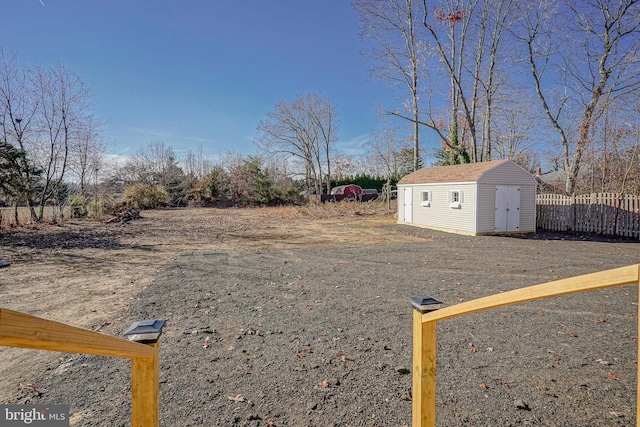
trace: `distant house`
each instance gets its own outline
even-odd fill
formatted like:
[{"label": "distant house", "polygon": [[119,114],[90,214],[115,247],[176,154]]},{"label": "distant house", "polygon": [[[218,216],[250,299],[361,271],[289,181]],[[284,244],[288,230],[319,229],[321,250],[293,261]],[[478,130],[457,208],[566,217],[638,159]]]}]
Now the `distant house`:
[{"label": "distant house", "polygon": [[567,176],[566,172],[561,170],[551,171],[542,174],[539,167],[536,171],[536,178],[539,184],[539,193],[551,193],[564,194]]},{"label": "distant house", "polygon": [[494,161],[421,169],[402,178],[398,183],[398,222],[439,230],[471,235],[536,232],[536,200],[537,182],[533,175],[510,160]]}]

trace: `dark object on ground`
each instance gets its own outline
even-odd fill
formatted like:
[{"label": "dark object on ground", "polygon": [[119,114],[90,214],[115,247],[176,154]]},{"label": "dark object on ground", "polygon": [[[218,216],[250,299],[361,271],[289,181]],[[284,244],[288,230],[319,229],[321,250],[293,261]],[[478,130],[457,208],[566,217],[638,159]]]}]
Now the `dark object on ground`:
[{"label": "dark object on ground", "polygon": [[10,266],[10,263],[6,261],[2,260],[0,260],[0,268],[2,268]]}]

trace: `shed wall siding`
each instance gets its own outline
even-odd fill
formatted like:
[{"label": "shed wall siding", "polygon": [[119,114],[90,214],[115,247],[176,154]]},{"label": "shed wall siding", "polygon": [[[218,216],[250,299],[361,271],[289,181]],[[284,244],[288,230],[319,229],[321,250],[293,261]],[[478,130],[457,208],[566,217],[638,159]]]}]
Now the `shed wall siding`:
[{"label": "shed wall siding", "polygon": [[[412,185],[413,191],[413,223],[421,225],[443,229],[457,230],[472,233],[476,232],[475,210],[476,204],[476,184],[472,183],[467,183],[463,184],[438,184]],[[463,202],[460,209],[450,208],[448,200],[448,192],[452,190],[458,190],[463,191]],[[430,207],[425,207],[421,205],[421,191],[431,191],[432,201]]]},{"label": "shed wall siding", "polygon": [[520,232],[534,232],[536,229],[536,195],[537,187],[532,185],[521,187],[520,212]]}]

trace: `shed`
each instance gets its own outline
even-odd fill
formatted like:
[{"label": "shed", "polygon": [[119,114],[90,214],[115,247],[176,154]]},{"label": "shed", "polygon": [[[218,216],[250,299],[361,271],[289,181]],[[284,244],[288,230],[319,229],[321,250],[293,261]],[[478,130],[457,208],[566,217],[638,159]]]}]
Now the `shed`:
[{"label": "shed", "polygon": [[510,160],[492,161],[421,169],[402,178],[398,183],[398,222],[444,231],[470,235],[536,232],[536,196],[537,182],[533,175]]}]

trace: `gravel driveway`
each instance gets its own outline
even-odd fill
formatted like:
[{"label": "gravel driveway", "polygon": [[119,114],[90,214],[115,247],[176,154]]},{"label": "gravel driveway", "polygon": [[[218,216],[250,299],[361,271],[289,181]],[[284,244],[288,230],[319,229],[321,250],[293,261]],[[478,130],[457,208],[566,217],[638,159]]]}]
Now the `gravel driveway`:
[{"label": "gravel driveway", "polygon": [[[168,319],[161,342],[161,425],[166,426],[397,426],[411,425],[411,295],[426,294],[451,304],[525,286],[640,262],[640,243],[460,236],[399,225],[388,225],[380,233],[405,233],[422,239],[412,244],[322,245],[284,251],[212,251],[184,254],[158,271],[155,280],[107,330],[116,335],[133,321],[148,318]],[[438,327],[437,426],[635,426],[638,289],[632,285],[502,308],[441,322]],[[41,394],[25,391],[20,402],[71,403],[72,421],[77,426],[117,426],[130,424],[129,370],[128,361],[66,354],[38,383],[47,391]]]}]

